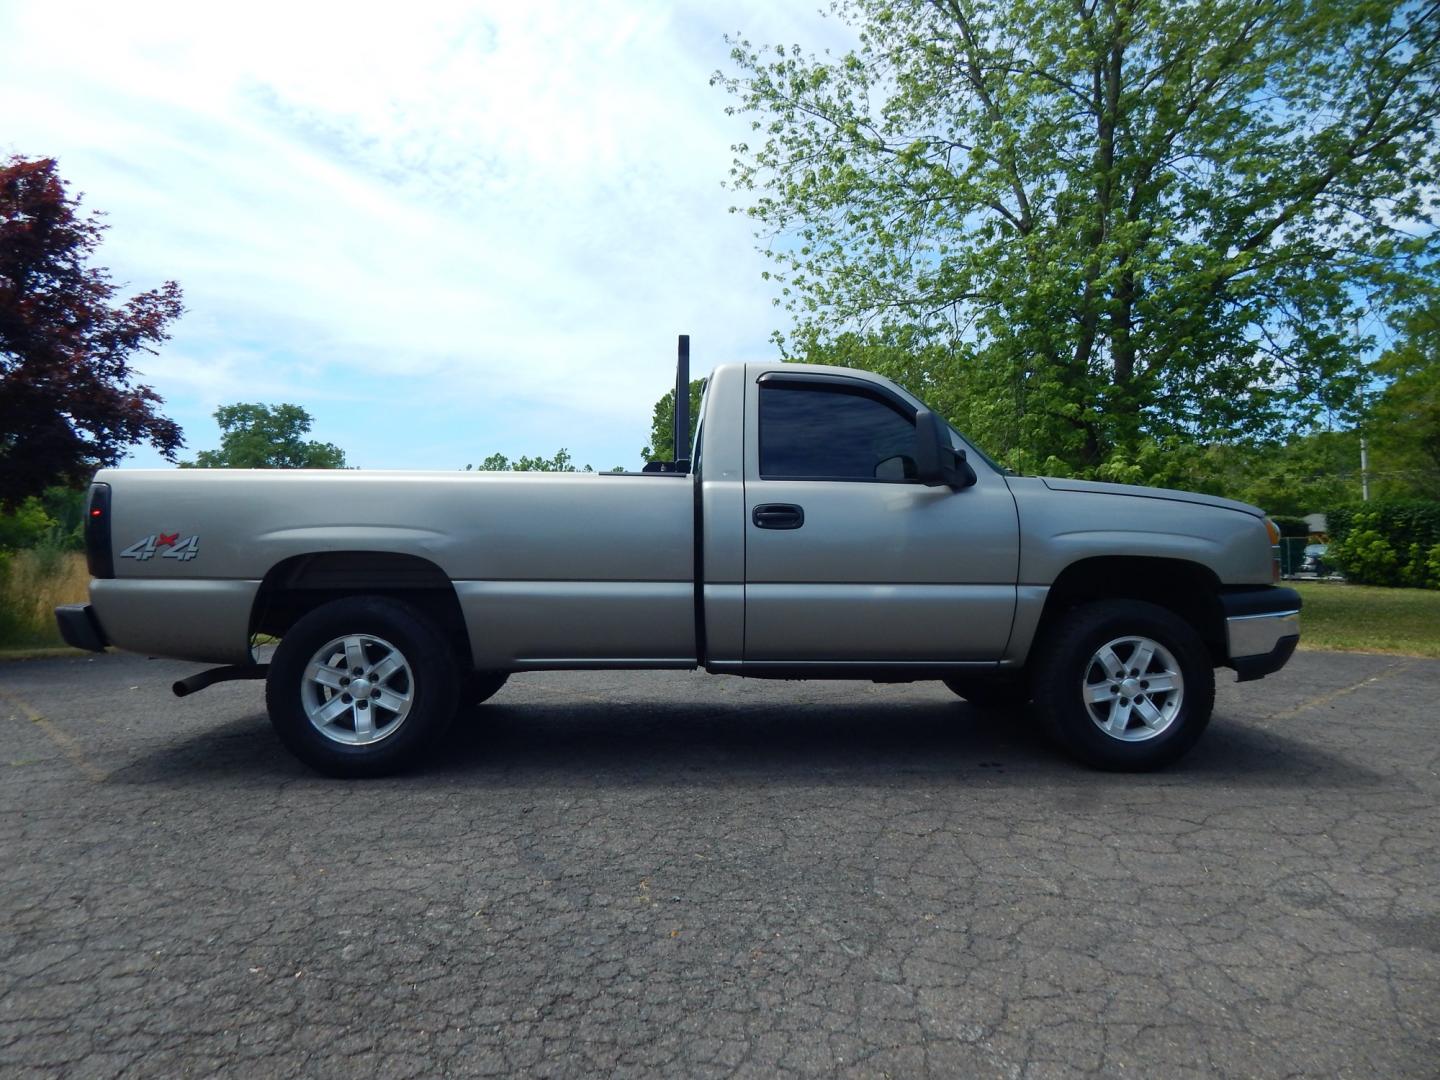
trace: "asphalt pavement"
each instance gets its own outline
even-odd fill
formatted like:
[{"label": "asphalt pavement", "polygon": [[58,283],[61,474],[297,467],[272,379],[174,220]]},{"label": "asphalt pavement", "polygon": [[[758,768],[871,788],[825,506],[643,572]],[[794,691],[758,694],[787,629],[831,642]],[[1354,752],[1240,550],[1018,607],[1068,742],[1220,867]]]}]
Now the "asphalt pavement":
[{"label": "asphalt pavement", "polygon": [[224,684],[179,701],[167,687],[196,666],[114,655],[0,664],[0,1075],[23,1076],[473,1076],[1436,1077],[1440,1062],[1440,661],[1303,652],[1284,672],[1256,684],[1222,683],[1213,727],[1187,760],[1155,776],[1101,775],[1057,755],[1023,718],[972,709],[936,683],[755,682],[685,673],[545,673],[518,677],[490,703],[467,714],[423,771],[374,782],[318,778],[283,752],[267,725],[258,683]]}]

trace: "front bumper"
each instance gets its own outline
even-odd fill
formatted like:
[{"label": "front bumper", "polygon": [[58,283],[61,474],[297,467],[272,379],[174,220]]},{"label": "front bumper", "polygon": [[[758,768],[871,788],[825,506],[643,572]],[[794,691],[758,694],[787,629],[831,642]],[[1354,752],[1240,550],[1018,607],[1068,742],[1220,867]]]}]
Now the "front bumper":
[{"label": "front bumper", "polygon": [[106,637],[95,616],[93,607],[87,604],[72,604],[59,606],[54,610],[59,630],[64,641],[73,647],[90,651],[103,652],[108,644]]},{"label": "front bumper", "polygon": [[1280,587],[1258,587],[1220,593],[1220,600],[1225,616],[1228,664],[1237,671],[1238,681],[1250,681],[1278,671],[1290,658],[1299,642],[1299,618],[1302,602],[1296,590]]}]

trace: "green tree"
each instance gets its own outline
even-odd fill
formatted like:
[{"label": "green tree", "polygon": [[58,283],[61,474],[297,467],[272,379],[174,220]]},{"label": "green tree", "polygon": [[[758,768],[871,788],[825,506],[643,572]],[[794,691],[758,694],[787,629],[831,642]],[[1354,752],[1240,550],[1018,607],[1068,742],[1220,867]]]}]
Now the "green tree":
[{"label": "green tree", "polygon": [[551,472],[594,472],[593,467],[587,464],[580,468],[575,465],[567,448],[561,448],[551,458],[523,456],[512,462],[507,456],[497,453],[490,455],[477,466],[467,464],[464,471],[528,471]]},{"label": "green tree", "polygon": [[[1204,489],[1260,506],[1272,514],[1300,515],[1323,512],[1335,506],[1361,499],[1359,436],[1353,429],[1337,431],[1320,431],[1297,436],[1280,445],[1230,446],[1227,454],[1212,455],[1226,466],[1215,474],[1219,482]],[[1386,493],[1403,494],[1399,490]]]},{"label": "green tree", "polygon": [[254,468],[337,469],[346,467],[345,453],[335,444],[303,439],[313,426],[312,417],[303,407],[286,403],[272,406],[256,403],[239,403],[218,408],[213,415],[221,430],[220,449],[200,452],[194,462],[181,462],[181,468]]},{"label": "green tree", "polygon": [[1404,476],[1408,494],[1440,499],[1440,299],[1428,307],[1414,312],[1405,320],[1400,338],[1374,365],[1375,374],[1390,382],[1374,401],[1365,427],[1373,442],[1376,471],[1383,476]]},{"label": "green tree", "polygon": [[1348,407],[1359,384],[1357,314],[1393,311],[1437,276],[1434,178],[1440,171],[1436,4],[1419,0],[981,0],[839,0],[837,14],[859,32],[856,48],[839,57],[733,41],[733,71],[715,75],[752,119],[757,145],[737,144],[732,183],[747,200],[795,330],[778,340],[787,357],[873,366],[926,396],[1008,464],[1085,472],[1128,467],[1142,445],[1274,438],[1323,411]]},{"label": "green tree", "polygon": [[[642,461],[674,461],[675,392],[673,388],[657,401],[653,410],[650,443],[640,451]],[[690,381],[689,390],[689,443],[692,447],[699,418],[700,404],[705,384],[704,378]]]}]

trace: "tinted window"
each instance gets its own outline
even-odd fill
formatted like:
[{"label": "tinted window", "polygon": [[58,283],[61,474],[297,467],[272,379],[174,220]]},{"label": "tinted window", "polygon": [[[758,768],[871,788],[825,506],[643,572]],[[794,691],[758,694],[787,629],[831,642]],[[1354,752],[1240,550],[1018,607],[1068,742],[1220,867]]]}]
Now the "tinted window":
[{"label": "tinted window", "polygon": [[[902,455],[910,458],[914,452],[914,428],[911,420],[878,399],[846,389],[762,383],[759,396],[760,475],[776,477],[874,480],[881,462]],[[880,469],[880,475],[896,476],[892,469]]]}]

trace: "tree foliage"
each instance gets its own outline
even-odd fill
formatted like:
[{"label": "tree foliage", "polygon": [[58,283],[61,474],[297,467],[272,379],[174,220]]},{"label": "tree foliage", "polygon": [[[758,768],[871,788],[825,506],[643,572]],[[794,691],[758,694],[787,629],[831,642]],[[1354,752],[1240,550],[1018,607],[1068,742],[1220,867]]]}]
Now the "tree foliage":
[{"label": "tree foliage", "polygon": [[478,465],[465,465],[465,471],[527,471],[550,472],[594,472],[593,468],[589,464],[577,468],[568,450],[562,447],[551,458],[522,456],[512,461],[505,455],[498,453],[491,454]]},{"label": "tree foliage", "polygon": [[10,158],[0,163],[0,506],[12,506],[54,484],[79,485],[98,467],[116,464],[130,445],[147,442],[170,459],[183,444],[180,428],[160,414],[161,398],[149,387],[139,383],[131,362],[137,352],[154,353],[183,309],[179,287],[173,281],[117,304],[117,289],[105,268],[89,265],[106,231],[99,213],[81,214],[79,197],[71,198],[53,159]]},{"label": "tree foliage", "polygon": [[313,419],[303,407],[286,403],[274,406],[257,403],[238,403],[218,408],[213,415],[221,430],[220,448],[216,450],[201,451],[194,462],[181,462],[181,468],[240,468],[337,469],[346,467],[345,453],[336,444],[303,439],[313,426]]},{"label": "tree foliage", "polygon": [[[1253,445],[1241,442],[1201,444],[1180,442],[1142,444],[1131,462],[1122,465],[1113,461],[1099,473],[1112,481],[1193,490],[1237,499],[1259,506],[1271,514],[1296,516],[1324,511],[1333,506],[1361,499],[1359,439],[1354,430],[1315,432],[1293,438],[1283,444]],[[1406,494],[1404,487],[1386,487],[1387,493]]]},{"label": "tree foliage", "polygon": [[835,11],[858,31],[858,46],[841,57],[732,41],[734,71],[716,75],[752,118],[758,145],[738,144],[733,183],[747,197],[795,329],[781,344],[791,358],[867,365],[909,385],[1011,465],[1099,474],[1105,466],[1127,467],[1141,447],[1274,437],[1323,411],[1348,408],[1360,381],[1361,315],[1394,311],[1436,278],[1435,176],[1440,173],[1440,97],[1436,84],[1440,7],[1422,0],[908,0],[840,0]]},{"label": "tree foliage", "polygon": [[[650,443],[640,451],[642,461],[671,461],[675,459],[674,448],[675,392],[672,388],[656,402],[653,411]],[[705,384],[704,378],[690,381],[689,390],[689,433],[688,444],[692,446],[699,419],[700,405]]]},{"label": "tree foliage", "polygon": [[1403,323],[1401,337],[1374,364],[1375,375],[1388,381],[1364,421],[1364,429],[1370,434],[1377,462],[1406,475],[1408,486],[1416,494],[1440,499],[1440,298],[1411,314]]}]

